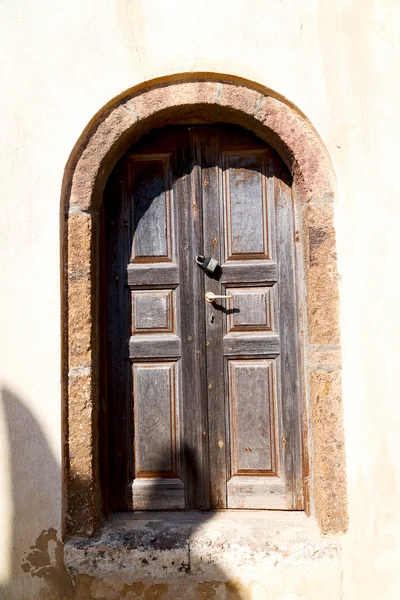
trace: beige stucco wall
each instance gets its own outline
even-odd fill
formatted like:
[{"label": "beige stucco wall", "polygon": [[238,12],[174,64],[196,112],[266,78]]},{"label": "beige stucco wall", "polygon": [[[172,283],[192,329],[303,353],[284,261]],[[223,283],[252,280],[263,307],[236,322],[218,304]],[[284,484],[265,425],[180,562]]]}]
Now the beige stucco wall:
[{"label": "beige stucco wall", "polygon": [[[313,123],[328,148],[336,171],[338,187],[336,214],[341,290],[345,428],[346,433],[350,529],[345,539],[344,586],[346,600],[397,600],[400,596],[400,435],[400,409],[397,397],[397,373],[400,360],[398,308],[400,304],[397,251],[400,204],[397,200],[397,174],[400,170],[400,118],[396,118],[400,101],[400,5],[393,0],[305,0],[169,0],[66,0],[0,2],[1,114],[0,161],[1,218],[0,223],[1,288],[0,423],[0,597],[37,598],[44,579],[31,574],[40,569],[40,557],[25,559],[32,545],[41,546],[44,531],[53,528],[61,535],[62,519],[61,459],[60,230],[60,192],[64,166],[75,143],[88,121],[105,103],[129,87],[158,76],[191,71],[222,72],[254,80],[278,92],[299,107]],[[48,535],[50,549],[55,549],[52,531]]]}]

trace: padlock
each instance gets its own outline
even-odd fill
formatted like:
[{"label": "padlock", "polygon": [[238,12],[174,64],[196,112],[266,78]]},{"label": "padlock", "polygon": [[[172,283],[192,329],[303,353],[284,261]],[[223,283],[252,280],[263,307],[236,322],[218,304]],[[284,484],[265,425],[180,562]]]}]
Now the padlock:
[{"label": "padlock", "polygon": [[197,264],[201,267],[203,271],[210,275],[214,274],[218,266],[218,261],[210,257],[205,257],[201,255],[199,255],[196,259]]}]

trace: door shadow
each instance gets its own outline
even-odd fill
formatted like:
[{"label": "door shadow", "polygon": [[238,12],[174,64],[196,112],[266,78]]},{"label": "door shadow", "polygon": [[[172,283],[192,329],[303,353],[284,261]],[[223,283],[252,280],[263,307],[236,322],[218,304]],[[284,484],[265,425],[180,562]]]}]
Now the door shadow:
[{"label": "door shadow", "polygon": [[[64,566],[61,533],[53,525],[60,522],[62,478],[60,465],[49,445],[39,422],[21,397],[4,386],[0,390],[0,400],[5,422],[8,461],[9,484],[5,486],[11,496],[12,515],[9,535],[3,534],[4,541],[8,547],[8,557],[1,557],[4,563],[8,562],[7,578],[0,584],[0,600],[89,600],[92,596],[81,590]],[[243,596],[236,583],[227,581],[223,570],[214,566],[214,581],[202,582],[198,580],[191,582],[186,578],[190,575],[190,564],[183,567],[185,574],[186,598],[195,600],[220,597],[216,591],[219,585],[225,590],[222,596],[228,600],[241,600]],[[195,537],[196,531],[215,515],[211,512],[192,513],[192,518],[188,518],[187,513],[169,513],[164,513],[163,518],[171,521],[170,531],[174,532],[175,540],[185,541],[188,537]],[[167,546],[171,543],[171,538],[160,539],[161,528],[159,513],[148,511],[146,517],[159,544]],[[119,597],[147,600],[149,592],[157,595],[160,585],[156,584],[149,589],[129,597],[123,592]],[[199,467],[194,453],[186,449],[186,459],[191,465],[191,471],[197,478]],[[161,471],[166,470],[166,462],[158,466]],[[110,592],[110,596],[115,600],[116,596]],[[174,596],[164,595],[168,600]],[[170,578],[169,582],[174,585],[174,580]]]}]

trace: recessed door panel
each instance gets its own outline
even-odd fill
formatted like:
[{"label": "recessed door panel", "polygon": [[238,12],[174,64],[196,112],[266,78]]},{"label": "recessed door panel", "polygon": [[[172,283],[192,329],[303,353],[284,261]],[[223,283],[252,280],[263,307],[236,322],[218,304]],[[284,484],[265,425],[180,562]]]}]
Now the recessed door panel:
[{"label": "recessed door panel", "polygon": [[230,388],[229,394],[230,429],[231,433],[231,476],[238,475],[266,475],[275,474],[276,470],[275,459],[275,425],[274,421],[275,407],[276,379],[274,362],[267,359],[251,359],[249,360],[231,360],[228,363]]},{"label": "recessed door panel", "polygon": [[258,258],[268,258],[268,235],[266,197],[265,159],[266,155],[265,151],[248,151],[247,153],[223,152],[224,178],[223,176],[226,223],[226,253],[227,259]]},{"label": "recessed door panel", "polygon": [[135,425],[135,477],[142,477],[150,476],[167,477],[177,476],[179,455],[178,450],[179,441],[178,412],[179,408],[177,396],[177,362],[172,362],[156,363],[133,363],[133,386]]},{"label": "recessed door panel", "polygon": [[131,496],[132,508],[138,510],[183,509],[185,504],[184,484],[180,475],[180,426],[178,394],[179,394],[178,374],[179,362],[166,361],[161,363],[133,363],[133,407],[135,435],[135,469],[134,478],[131,484]]},{"label": "recessed door panel", "polygon": [[174,299],[175,291],[166,289],[168,290],[135,290],[131,292],[132,304],[132,334],[146,334],[169,333],[174,333],[175,327],[175,304]]},{"label": "recessed door panel", "polygon": [[170,167],[170,155],[154,154],[156,155],[137,155],[131,158],[133,163],[130,173],[132,180],[131,184],[133,229],[132,262],[147,262],[172,261],[171,200]]},{"label": "recessed door panel", "polygon": [[274,318],[275,311],[274,302],[274,290],[270,287],[229,287],[225,288],[227,294],[232,296],[227,313],[227,333],[237,332],[264,331],[275,331]]}]

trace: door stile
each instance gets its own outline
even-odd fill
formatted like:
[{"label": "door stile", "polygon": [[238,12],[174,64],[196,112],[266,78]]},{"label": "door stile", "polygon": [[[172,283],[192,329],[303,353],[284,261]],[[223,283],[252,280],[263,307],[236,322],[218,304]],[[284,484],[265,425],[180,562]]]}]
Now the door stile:
[{"label": "door stile", "polygon": [[204,303],[204,286],[203,273],[196,263],[196,256],[201,253],[203,238],[200,153],[196,138],[191,136],[189,147],[184,148],[182,155],[178,154],[178,164],[187,166],[186,173],[178,173],[175,184],[176,200],[176,209],[179,223],[178,232],[180,271],[182,360],[182,400],[184,425],[182,450],[185,475],[186,509],[196,508],[205,509],[210,508],[209,493],[207,423],[205,344],[204,320],[205,316]]},{"label": "door stile", "polygon": [[112,322],[108,319],[108,344],[109,348],[108,381],[108,397],[124,398],[124,402],[109,402],[110,421],[113,425],[109,432],[110,446],[110,463],[113,467],[110,471],[110,504],[113,511],[131,509],[127,484],[133,478],[133,433],[131,425],[132,410],[131,378],[130,374],[131,364],[126,352],[130,333],[129,316],[129,290],[127,285],[125,265],[130,261],[130,241],[131,231],[130,202],[132,185],[130,170],[125,162],[120,172],[110,181],[108,194],[114,198],[114,202],[107,205],[107,222],[114,221],[114,227],[108,228],[106,244],[112,254],[108,258],[107,264],[108,296],[108,312],[114,316]]},{"label": "door stile", "polygon": [[[210,498],[212,507],[221,509],[226,508],[227,463],[226,422],[224,395],[223,349],[223,322],[224,316],[229,308],[229,300],[220,299],[208,304],[203,300],[205,308],[206,353],[207,361],[208,426],[208,437],[210,460]],[[221,264],[223,242],[219,182],[218,137],[215,131],[205,128],[200,130],[202,179],[203,219],[204,243],[203,254],[215,259]],[[220,268],[214,276],[204,274],[205,292],[211,292],[221,296]]]},{"label": "door stile", "polygon": [[280,388],[282,407],[282,422],[281,437],[278,441],[282,458],[282,470],[285,480],[285,492],[288,508],[295,510],[300,510],[304,509],[301,434],[302,429],[301,416],[301,394],[299,373],[300,369],[298,351],[297,311],[295,280],[295,230],[291,183],[287,181],[288,176],[274,158],[274,178],[276,221],[279,225],[276,230],[277,234],[276,244],[278,268],[279,302],[279,324],[281,340],[280,371],[281,371]]}]

